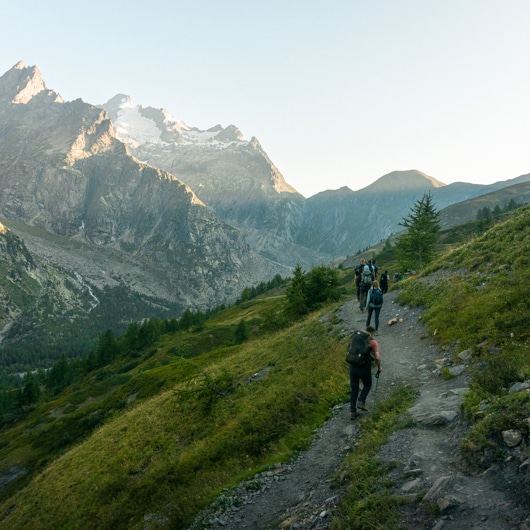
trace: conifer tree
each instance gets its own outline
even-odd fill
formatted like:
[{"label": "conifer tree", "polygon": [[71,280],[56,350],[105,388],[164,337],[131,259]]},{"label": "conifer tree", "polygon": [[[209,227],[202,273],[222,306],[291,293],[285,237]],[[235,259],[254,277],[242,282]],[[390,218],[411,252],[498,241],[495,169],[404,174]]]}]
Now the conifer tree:
[{"label": "conifer tree", "polygon": [[21,405],[30,405],[37,402],[40,396],[40,390],[38,378],[34,376],[30,373],[27,373],[24,378],[24,383],[25,383],[20,395],[20,399]]},{"label": "conifer tree", "polygon": [[397,256],[401,266],[405,269],[421,269],[433,259],[435,255],[435,245],[438,240],[440,231],[439,216],[439,212],[434,205],[432,197],[429,193],[425,193],[422,198],[415,202],[409,214],[399,224],[404,227],[407,231],[402,235],[398,239],[395,246]]},{"label": "conifer tree", "polygon": [[118,345],[114,335],[111,329],[109,329],[104,333],[99,336],[98,347],[96,353],[97,358],[98,366],[102,367],[111,362],[116,356],[118,352]]},{"label": "conifer tree", "polygon": [[187,331],[192,327],[193,323],[193,316],[191,311],[188,307],[183,313],[179,321],[179,326],[180,330]]},{"label": "conifer tree", "polygon": [[312,268],[308,276],[306,293],[309,307],[313,310],[327,303],[337,301],[342,297],[342,290],[340,286],[340,278],[337,270],[328,266],[320,265]]},{"label": "conifer tree", "polygon": [[67,386],[69,382],[69,363],[67,358],[65,354],[62,354],[58,361],[54,365],[48,373],[47,382],[47,386],[52,392],[57,393]]},{"label": "conifer tree", "polygon": [[287,301],[285,311],[290,318],[298,318],[308,313],[309,309],[307,304],[306,289],[306,280],[304,272],[301,265],[297,264],[293,272],[293,276],[286,289],[286,295]]}]

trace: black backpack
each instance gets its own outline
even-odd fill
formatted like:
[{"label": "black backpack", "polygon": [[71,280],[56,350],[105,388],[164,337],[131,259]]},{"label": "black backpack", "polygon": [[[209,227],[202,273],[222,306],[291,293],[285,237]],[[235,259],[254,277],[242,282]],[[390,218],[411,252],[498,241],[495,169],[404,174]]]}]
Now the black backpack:
[{"label": "black backpack", "polygon": [[348,345],[347,350],[346,361],[355,366],[368,366],[371,360],[371,353],[372,349],[370,343],[371,336],[368,332],[361,330],[355,330],[353,333]]},{"label": "black backpack", "polygon": [[383,302],[383,294],[381,290],[377,288],[373,287],[371,292],[370,299],[370,306],[373,307],[381,307]]}]

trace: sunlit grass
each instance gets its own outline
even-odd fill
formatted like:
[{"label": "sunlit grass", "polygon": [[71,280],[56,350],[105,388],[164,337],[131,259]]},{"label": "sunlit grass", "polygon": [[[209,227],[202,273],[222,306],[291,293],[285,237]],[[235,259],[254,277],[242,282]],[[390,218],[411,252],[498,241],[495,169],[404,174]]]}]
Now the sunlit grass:
[{"label": "sunlit grass", "polygon": [[[491,406],[486,414],[478,408],[480,403],[491,401],[500,404],[505,403],[507,391],[513,383],[524,381],[530,376],[530,332],[528,327],[530,288],[530,206],[518,210],[512,218],[493,227],[481,237],[441,258],[431,266],[427,277],[405,282],[398,299],[403,304],[418,305],[426,308],[423,319],[429,330],[441,343],[454,346],[455,354],[467,348],[473,352],[471,367],[471,387],[463,405],[467,418],[475,424],[462,444],[462,449],[471,465],[485,466],[491,460],[502,458],[501,431],[511,428],[515,422],[502,406]],[[520,420],[528,415],[527,406],[508,400]],[[528,436],[528,427],[522,431]]]}]

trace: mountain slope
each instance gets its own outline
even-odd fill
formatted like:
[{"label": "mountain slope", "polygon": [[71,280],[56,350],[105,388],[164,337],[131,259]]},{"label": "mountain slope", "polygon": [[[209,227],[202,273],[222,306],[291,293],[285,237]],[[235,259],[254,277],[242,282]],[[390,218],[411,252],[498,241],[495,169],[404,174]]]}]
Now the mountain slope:
[{"label": "mountain slope", "polygon": [[[21,458],[44,447],[54,448],[56,457],[50,462],[39,461],[43,471],[13,480],[0,505],[0,528],[69,528],[75,525],[102,528],[187,528],[194,515],[216,498],[226,507],[227,490],[243,477],[253,477],[250,487],[262,489],[256,473],[267,469],[273,484],[286,470],[284,463],[309,444],[316,429],[334,409],[348,425],[341,428],[342,448],[361,442],[364,424],[352,426],[347,417],[347,408],[334,408],[348,399],[348,383],[344,368],[345,327],[337,311],[318,312],[287,329],[239,345],[226,343],[212,349],[210,337],[246,318],[256,325],[282,301],[276,293],[218,313],[198,333],[170,333],[140,351],[123,352],[124,356],[34,411],[25,423],[3,432],[9,442],[0,447],[3,468],[21,466]],[[527,206],[481,237],[440,259],[427,276],[403,282],[402,294],[409,296],[404,307],[391,294],[388,312],[405,317],[404,323],[395,322],[380,340],[391,358],[383,367],[378,398],[387,397],[393,386],[419,389],[435,414],[426,418],[423,408],[400,414],[403,428],[414,422],[416,436],[443,443],[442,454],[433,443],[423,445],[412,435],[410,447],[401,443],[400,460],[380,468],[368,450],[369,476],[376,470],[386,487],[367,489],[365,479],[354,511],[371,521],[379,521],[385,498],[394,516],[397,509],[433,524],[440,514],[424,497],[428,488],[451,471],[464,487],[470,484],[454,454],[457,444],[452,427],[459,413],[463,386],[456,377],[442,377],[454,365],[472,372],[475,385],[488,384],[495,390],[490,393],[480,390],[466,405],[476,411],[475,421],[484,421],[490,430],[479,429],[483,448],[472,442],[459,450],[476,453],[476,463],[488,473],[473,473],[473,484],[500,484],[513,505],[502,505],[503,514],[525,517],[528,497],[516,493],[526,491],[529,401],[524,381],[516,392],[506,391],[529,374],[527,281],[520,285],[506,280],[516,271],[524,272],[530,235],[530,210]],[[106,422],[68,450],[68,434],[104,417]],[[458,511],[458,523],[477,521],[476,489],[465,493],[470,505]],[[510,449],[504,442],[503,431],[520,429],[522,445]],[[400,490],[389,500],[389,489],[398,476],[415,494],[404,496]],[[383,428],[389,408],[386,403],[371,415]],[[350,298],[345,316],[348,330],[355,317],[355,302]],[[450,511],[456,491],[450,482],[446,493]],[[359,478],[353,473],[341,473],[342,486]],[[420,324],[413,300],[425,307]],[[383,443],[376,423],[371,442]],[[191,359],[186,353],[192,346],[204,349]],[[483,521],[486,528],[496,528],[497,519]],[[407,450],[419,447],[430,453],[409,454]],[[402,456],[414,459],[414,477],[410,477],[411,461]],[[389,350],[403,351],[403,360]],[[299,489],[310,496],[306,482]],[[404,438],[397,432],[394,445]],[[348,513],[347,504],[337,514]],[[519,487],[506,487],[513,480]]]},{"label": "mountain slope", "polygon": [[471,199],[456,203],[446,207],[440,211],[440,223],[443,228],[453,227],[475,219],[479,210],[485,208],[490,208],[492,211],[496,206],[503,207],[511,201],[521,204],[530,203],[530,181],[523,181],[530,176],[529,174],[520,178],[517,183],[510,186],[499,188]]},{"label": "mountain slope", "polygon": [[14,322],[20,314],[28,305],[32,305],[39,291],[39,282],[35,273],[37,268],[33,258],[21,240],[17,237],[0,222],[0,306],[2,310],[0,314],[0,343],[9,332]]}]

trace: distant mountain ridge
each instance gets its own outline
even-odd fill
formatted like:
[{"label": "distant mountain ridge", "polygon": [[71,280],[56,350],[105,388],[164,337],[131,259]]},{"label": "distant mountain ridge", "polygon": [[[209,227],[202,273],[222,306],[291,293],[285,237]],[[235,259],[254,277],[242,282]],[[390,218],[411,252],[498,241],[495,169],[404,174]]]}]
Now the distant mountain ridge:
[{"label": "distant mountain ridge", "polygon": [[500,188],[460,202],[452,204],[443,209],[440,213],[440,223],[443,228],[446,228],[459,225],[476,219],[480,209],[489,208],[492,212],[497,205],[504,206],[513,200],[516,204],[523,204],[530,203],[530,189],[529,174],[512,180],[514,184],[509,186]]},{"label": "distant mountain ridge", "polygon": [[410,170],[408,171],[394,171],[381,177],[373,183],[359,191],[362,193],[392,193],[398,190],[401,192],[408,191],[414,191],[418,189],[424,190],[429,187],[436,188],[440,188],[447,185],[430,176],[418,170]]},{"label": "distant mountain ridge", "polygon": [[[116,125],[117,135],[139,159],[167,170],[189,185],[201,200],[226,222],[238,228],[255,251],[274,261],[290,266],[299,263],[306,266],[348,255],[388,237],[401,229],[398,223],[408,212],[413,203],[427,191],[432,194],[439,208],[501,188],[504,183],[497,183],[492,186],[461,183],[447,185],[418,170],[395,171],[381,177],[376,181],[355,192],[346,186],[337,190],[328,190],[305,199],[287,182],[263,150],[256,138],[245,141],[241,132],[233,124],[225,129],[218,125],[203,132],[171,117],[165,109],[135,107],[129,96],[121,94],[102,105]],[[177,129],[179,134],[167,133]]]},{"label": "distant mountain ridge", "polygon": [[145,108],[133,105],[129,96],[118,95],[102,106],[107,112],[115,125],[117,137],[126,144],[133,155],[140,160],[170,172],[193,189],[196,195],[219,217],[242,232],[254,250],[272,260],[292,267],[297,261],[307,265],[329,259],[308,247],[297,248],[294,241],[298,227],[303,223],[305,199],[289,184],[267,155],[255,136],[248,141],[244,140],[242,133],[233,124],[224,129],[219,125],[204,131],[191,127],[171,117],[165,109]]}]

